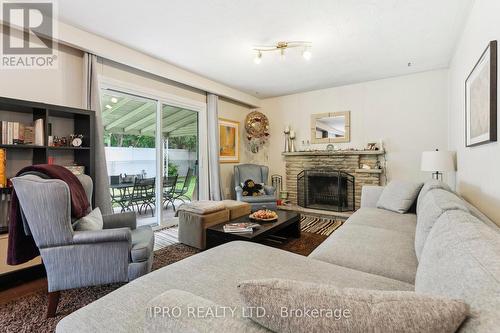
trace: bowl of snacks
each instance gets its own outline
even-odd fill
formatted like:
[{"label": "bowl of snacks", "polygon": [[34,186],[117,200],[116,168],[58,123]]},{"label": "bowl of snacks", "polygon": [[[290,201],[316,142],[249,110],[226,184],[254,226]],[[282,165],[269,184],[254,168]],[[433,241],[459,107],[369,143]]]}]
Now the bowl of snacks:
[{"label": "bowl of snacks", "polygon": [[274,211],[266,209],[262,209],[255,212],[249,215],[249,218],[254,221],[261,222],[269,222],[276,221],[278,218],[278,214]]}]

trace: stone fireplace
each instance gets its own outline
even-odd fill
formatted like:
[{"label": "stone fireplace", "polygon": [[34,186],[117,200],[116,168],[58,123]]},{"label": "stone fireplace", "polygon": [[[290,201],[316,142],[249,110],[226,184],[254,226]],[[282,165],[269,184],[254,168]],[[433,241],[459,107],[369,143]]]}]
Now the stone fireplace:
[{"label": "stone fireplace", "polygon": [[[286,189],[288,193],[288,198],[294,206],[299,204],[298,185],[298,178],[300,173],[306,170],[311,171],[332,170],[348,174],[354,178],[354,210],[360,207],[361,189],[364,185],[380,185],[382,170],[376,168],[380,156],[385,153],[382,151],[374,151],[370,150],[356,151],[318,151],[304,152],[282,153],[285,159],[286,171]],[[369,165],[372,169],[361,169],[362,164]]]},{"label": "stone fireplace", "polygon": [[354,176],[342,171],[327,169],[319,169],[315,170],[303,170],[297,177],[297,202],[299,206],[307,208],[336,211],[341,212],[354,210],[355,199],[354,184]]}]

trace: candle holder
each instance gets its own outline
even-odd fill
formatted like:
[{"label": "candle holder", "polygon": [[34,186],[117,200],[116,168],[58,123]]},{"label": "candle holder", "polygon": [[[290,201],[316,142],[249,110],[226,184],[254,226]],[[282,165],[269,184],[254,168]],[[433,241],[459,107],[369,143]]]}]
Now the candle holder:
[{"label": "candle holder", "polygon": [[284,131],[285,137],[285,142],[284,151],[285,153],[290,151],[289,144],[289,140],[290,128],[288,127],[286,127]]},{"label": "candle holder", "polygon": [[295,133],[291,133],[289,137],[290,139],[290,152],[296,152],[295,143],[294,144],[295,140]]}]

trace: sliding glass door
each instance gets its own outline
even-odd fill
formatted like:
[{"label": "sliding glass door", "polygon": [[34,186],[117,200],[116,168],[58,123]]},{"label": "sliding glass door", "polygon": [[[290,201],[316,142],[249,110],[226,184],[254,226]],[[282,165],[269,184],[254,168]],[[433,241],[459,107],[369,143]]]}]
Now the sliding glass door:
[{"label": "sliding glass door", "polygon": [[115,89],[103,89],[101,96],[102,111],[105,136],[105,149],[108,173],[110,178],[110,194],[115,212],[134,211],[137,216],[138,225],[149,224],[167,226],[174,224],[175,209],[182,203],[198,198],[199,184],[199,130],[200,124],[198,111],[164,102],[161,97],[136,95]]},{"label": "sliding glass door", "polygon": [[183,202],[190,201],[198,197],[198,178],[199,180],[198,161],[199,158],[198,149],[199,142],[198,137],[198,112],[183,108],[163,104],[162,109],[162,130],[161,134],[162,142],[162,159],[164,174],[163,182],[164,202],[165,211],[164,216],[165,225],[174,213],[174,210],[169,210],[169,207],[176,207]]}]

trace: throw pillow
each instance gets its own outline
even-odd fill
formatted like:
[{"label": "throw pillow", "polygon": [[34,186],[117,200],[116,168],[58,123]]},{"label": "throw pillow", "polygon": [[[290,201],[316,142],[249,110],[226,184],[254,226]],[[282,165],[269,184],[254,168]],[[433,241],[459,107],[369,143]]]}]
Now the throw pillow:
[{"label": "throw pillow", "polygon": [[83,231],[102,230],[103,228],[103,218],[100,210],[98,207],[93,210],[87,215],[79,219],[73,224],[74,230],[79,231]]},{"label": "throw pillow", "polygon": [[185,332],[206,332],[229,333],[239,332],[252,333],[265,333],[269,331],[254,321],[241,317],[242,311],[236,311],[232,312],[232,308],[220,305],[212,301],[182,290],[170,289],[149,301],[146,307],[146,314],[144,324],[143,333],[150,333]]},{"label": "throw pillow", "polygon": [[434,179],[430,179],[425,182],[422,188],[419,193],[417,200],[416,209],[417,215],[420,214],[420,210],[421,204],[424,198],[429,191],[436,189],[442,189],[447,191],[452,192],[451,188],[445,183],[441,181]]},{"label": "throw pillow", "polygon": [[275,332],[407,332],[455,332],[468,315],[468,306],[462,301],[402,291],[383,291],[348,288],[342,289],[331,285],[275,279],[242,281],[238,287],[244,306],[263,308],[265,315],[250,317],[255,321]]},{"label": "throw pillow", "polygon": [[406,213],[411,207],[418,195],[421,188],[422,188],[423,184],[419,183],[404,181],[391,181],[384,189],[377,203],[377,208],[380,208],[400,213]]},{"label": "throw pillow", "polygon": [[242,186],[243,190],[242,195],[245,196],[259,196],[263,194],[262,192],[263,190],[263,185],[258,183],[255,183],[253,180],[249,179],[244,182]]}]

